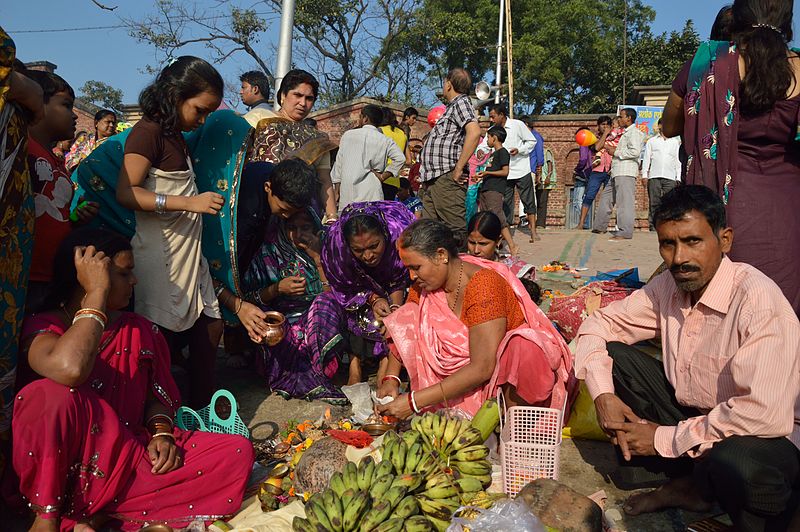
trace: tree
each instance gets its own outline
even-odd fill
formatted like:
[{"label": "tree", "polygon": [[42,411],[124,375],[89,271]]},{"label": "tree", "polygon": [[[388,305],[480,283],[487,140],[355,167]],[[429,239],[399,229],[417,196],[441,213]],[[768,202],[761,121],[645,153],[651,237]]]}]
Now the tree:
[{"label": "tree", "polygon": [[[622,51],[625,34],[623,20],[624,0],[512,0],[514,78],[516,107],[529,113],[592,113],[612,111],[622,99]],[[426,15],[412,31],[418,33],[413,39],[430,66],[429,75],[438,81],[450,66],[464,66],[478,79],[493,80],[499,10],[498,0],[424,0],[423,9]],[[696,49],[698,38],[689,22],[683,32],[656,36],[649,29],[656,12],[639,0],[628,0],[628,53],[627,86],[669,83],[680,66]]]},{"label": "tree", "polygon": [[[273,80],[271,71],[264,58],[268,56],[257,50],[261,35],[268,27],[266,21],[253,9],[241,9],[224,0],[219,1],[215,11],[228,7],[229,11],[224,14],[214,13],[198,8],[196,4],[171,0],[155,0],[156,11],[139,19],[123,19],[131,36],[140,41],[153,45],[160,54],[162,63],[172,58],[185,46],[195,43],[204,43],[213,53],[215,62],[220,63],[238,52],[243,52],[256,62],[269,78]],[[151,74],[160,69],[150,67]]]},{"label": "tree", "polygon": [[101,107],[110,109],[119,112],[122,108],[123,92],[101,81],[89,80],[80,88],[81,96],[83,100]]}]

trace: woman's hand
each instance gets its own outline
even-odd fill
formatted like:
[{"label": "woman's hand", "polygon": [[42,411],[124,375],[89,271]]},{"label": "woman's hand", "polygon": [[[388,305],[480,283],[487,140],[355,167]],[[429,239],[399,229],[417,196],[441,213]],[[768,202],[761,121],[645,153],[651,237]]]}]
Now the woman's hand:
[{"label": "woman's hand", "polygon": [[257,343],[261,343],[267,331],[265,319],[266,315],[259,307],[246,301],[242,301],[242,305],[237,315],[240,321],[246,329],[251,340]]},{"label": "woman's hand", "polygon": [[210,191],[191,197],[188,202],[188,207],[187,211],[203,214],[216,214],[222,207],[224,203],[223,195]]},{"label": "woman's hand", "polygon": [[316,233],[311,236],[300,239],[297,243],[297,246],[303,251],[308,254],[311,259],[319,265],[321,253],[321,240],[319,234]]},{"label": "woman's hand", "polygon": [[76,247],[74,256],[77,278],[81,286],[87,294],[95,292],[107,295],[110,288],[110,275],[111,259],[101,251],[97,251],[95,247],[91,245],[87,247]]},{"label": "woman's hand", "polygon": [[393,416],[402,419],[406,419],[412,416],[413,412],[410,405],[408,394],[403,394],[395,397],[394,400],[386,405],[379,405],[378,410],[381,415]]},{"label": "woman's hand", "polygon": [[99,204],[95,202],[81,202],[74,212],[78,219],[75,223],[78,227],[84,225],[90,222],[99,212]]},{"label": "woman's hand", "polygon": [[379,398],[388,397],[396,398],[399,394],[399,384],[395,378],[389,378],[380,384],[376,393]]},{"label": "woman's hand", "polygon": [[303,277],[297,276],[290,276],[282,279],[278,284],[278,291],[280,295],[291,296],[300,296],[304,294],[306,290],[306,281]]},{"label": "woman's hand", "polygon": [[391,309],[388,301],[383,298],[379,298],[373,302],[372,307],[373,312],[377,320],[382,322],[382,319],[391,314]]},{"label": "woman's hand", "polygon": [[147,448],[152,467],[151,472],[157,475],[164,474],[178,469],[181,465],[182,460],[179,451],[172,438],[165,436],[151,438]]}]

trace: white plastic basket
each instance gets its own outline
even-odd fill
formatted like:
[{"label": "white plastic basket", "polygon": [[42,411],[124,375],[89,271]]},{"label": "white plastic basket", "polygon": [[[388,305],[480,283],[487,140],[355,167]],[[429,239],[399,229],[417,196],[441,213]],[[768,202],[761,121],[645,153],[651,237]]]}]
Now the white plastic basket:
[{"label": "white plastic basket", "polygon": [[566,405],[560,410],[551,408],[533,407],[513,407],[506,409],[502,392],[498,392],[498,407],[500,411],[500,451],[503,491],[512,498],[528,483],[539,478],[559,479],[560,446],[562,437],[563,411]]}]

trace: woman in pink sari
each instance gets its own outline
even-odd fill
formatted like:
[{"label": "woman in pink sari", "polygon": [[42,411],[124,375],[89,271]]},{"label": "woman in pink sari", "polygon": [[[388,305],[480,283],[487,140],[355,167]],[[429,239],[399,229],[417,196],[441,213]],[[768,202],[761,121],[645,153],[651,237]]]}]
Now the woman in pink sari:
[{"label": "woman in pink sari", "polygon": [[133,257],[129,241],[105,230],[83,228],[68,235],[56,254],[54,285],[41,313],[29,317],[23,326],[22,347],[27,356],[21,360],[13,422],[13,466],[20,480],[20,492],[37,515],[30,531],[93,531],[109,520],[121,530],[137,530],[147,523],[165,523],[178,528],[198,518],[208,521],[234,514],[239,508],[253,462],[253,449],[248,439],[238,436],[182,431],[171,425],[181,399],[170,373],[170,352],[158,328],[138,315],[118,310],[127,307],[135,282]]},{"label": "woman in pink sari", "polygon": [[[399,253],[414,282],[405,305],[384,319],[394,357],[389,357],[388,376],[382,380],[378,395],[395,397],[394,401],[381,408],[382,413],[404,418],[428,408],[455,407],[473,416],[484,401],[494,396],[501,388],[509,406],[530,405],[563,408],[576,383],[572,366],[572,356],[565,342],[530,298],[517,277],[505,265],[468,255],[458,255],[452,231],[438,221],[419,220],[406,229],[398,240]],[[411,393],[399,395],[400,371],[404,365],[411,381]]]}]

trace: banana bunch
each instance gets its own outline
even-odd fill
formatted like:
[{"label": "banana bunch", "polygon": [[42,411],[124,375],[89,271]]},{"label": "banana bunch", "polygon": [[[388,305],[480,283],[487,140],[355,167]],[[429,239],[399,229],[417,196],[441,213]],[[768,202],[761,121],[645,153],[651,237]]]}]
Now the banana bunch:
[{"label": "banana bunch", "polygon": [[328,489],[311,497],[305,504],[306,518],[295,517],[292,523],[295,532],[432,532],[438,530],[437,526],[421,513],[421,508],[416,496],[411,493],[423,486],[423,477],[419,474],[394,475],[394,462],[387,459],[376,465],[371,457],[365,457],[357,468],[353,462],[348,462],[344,471],[335,473],[330,479]]}]

